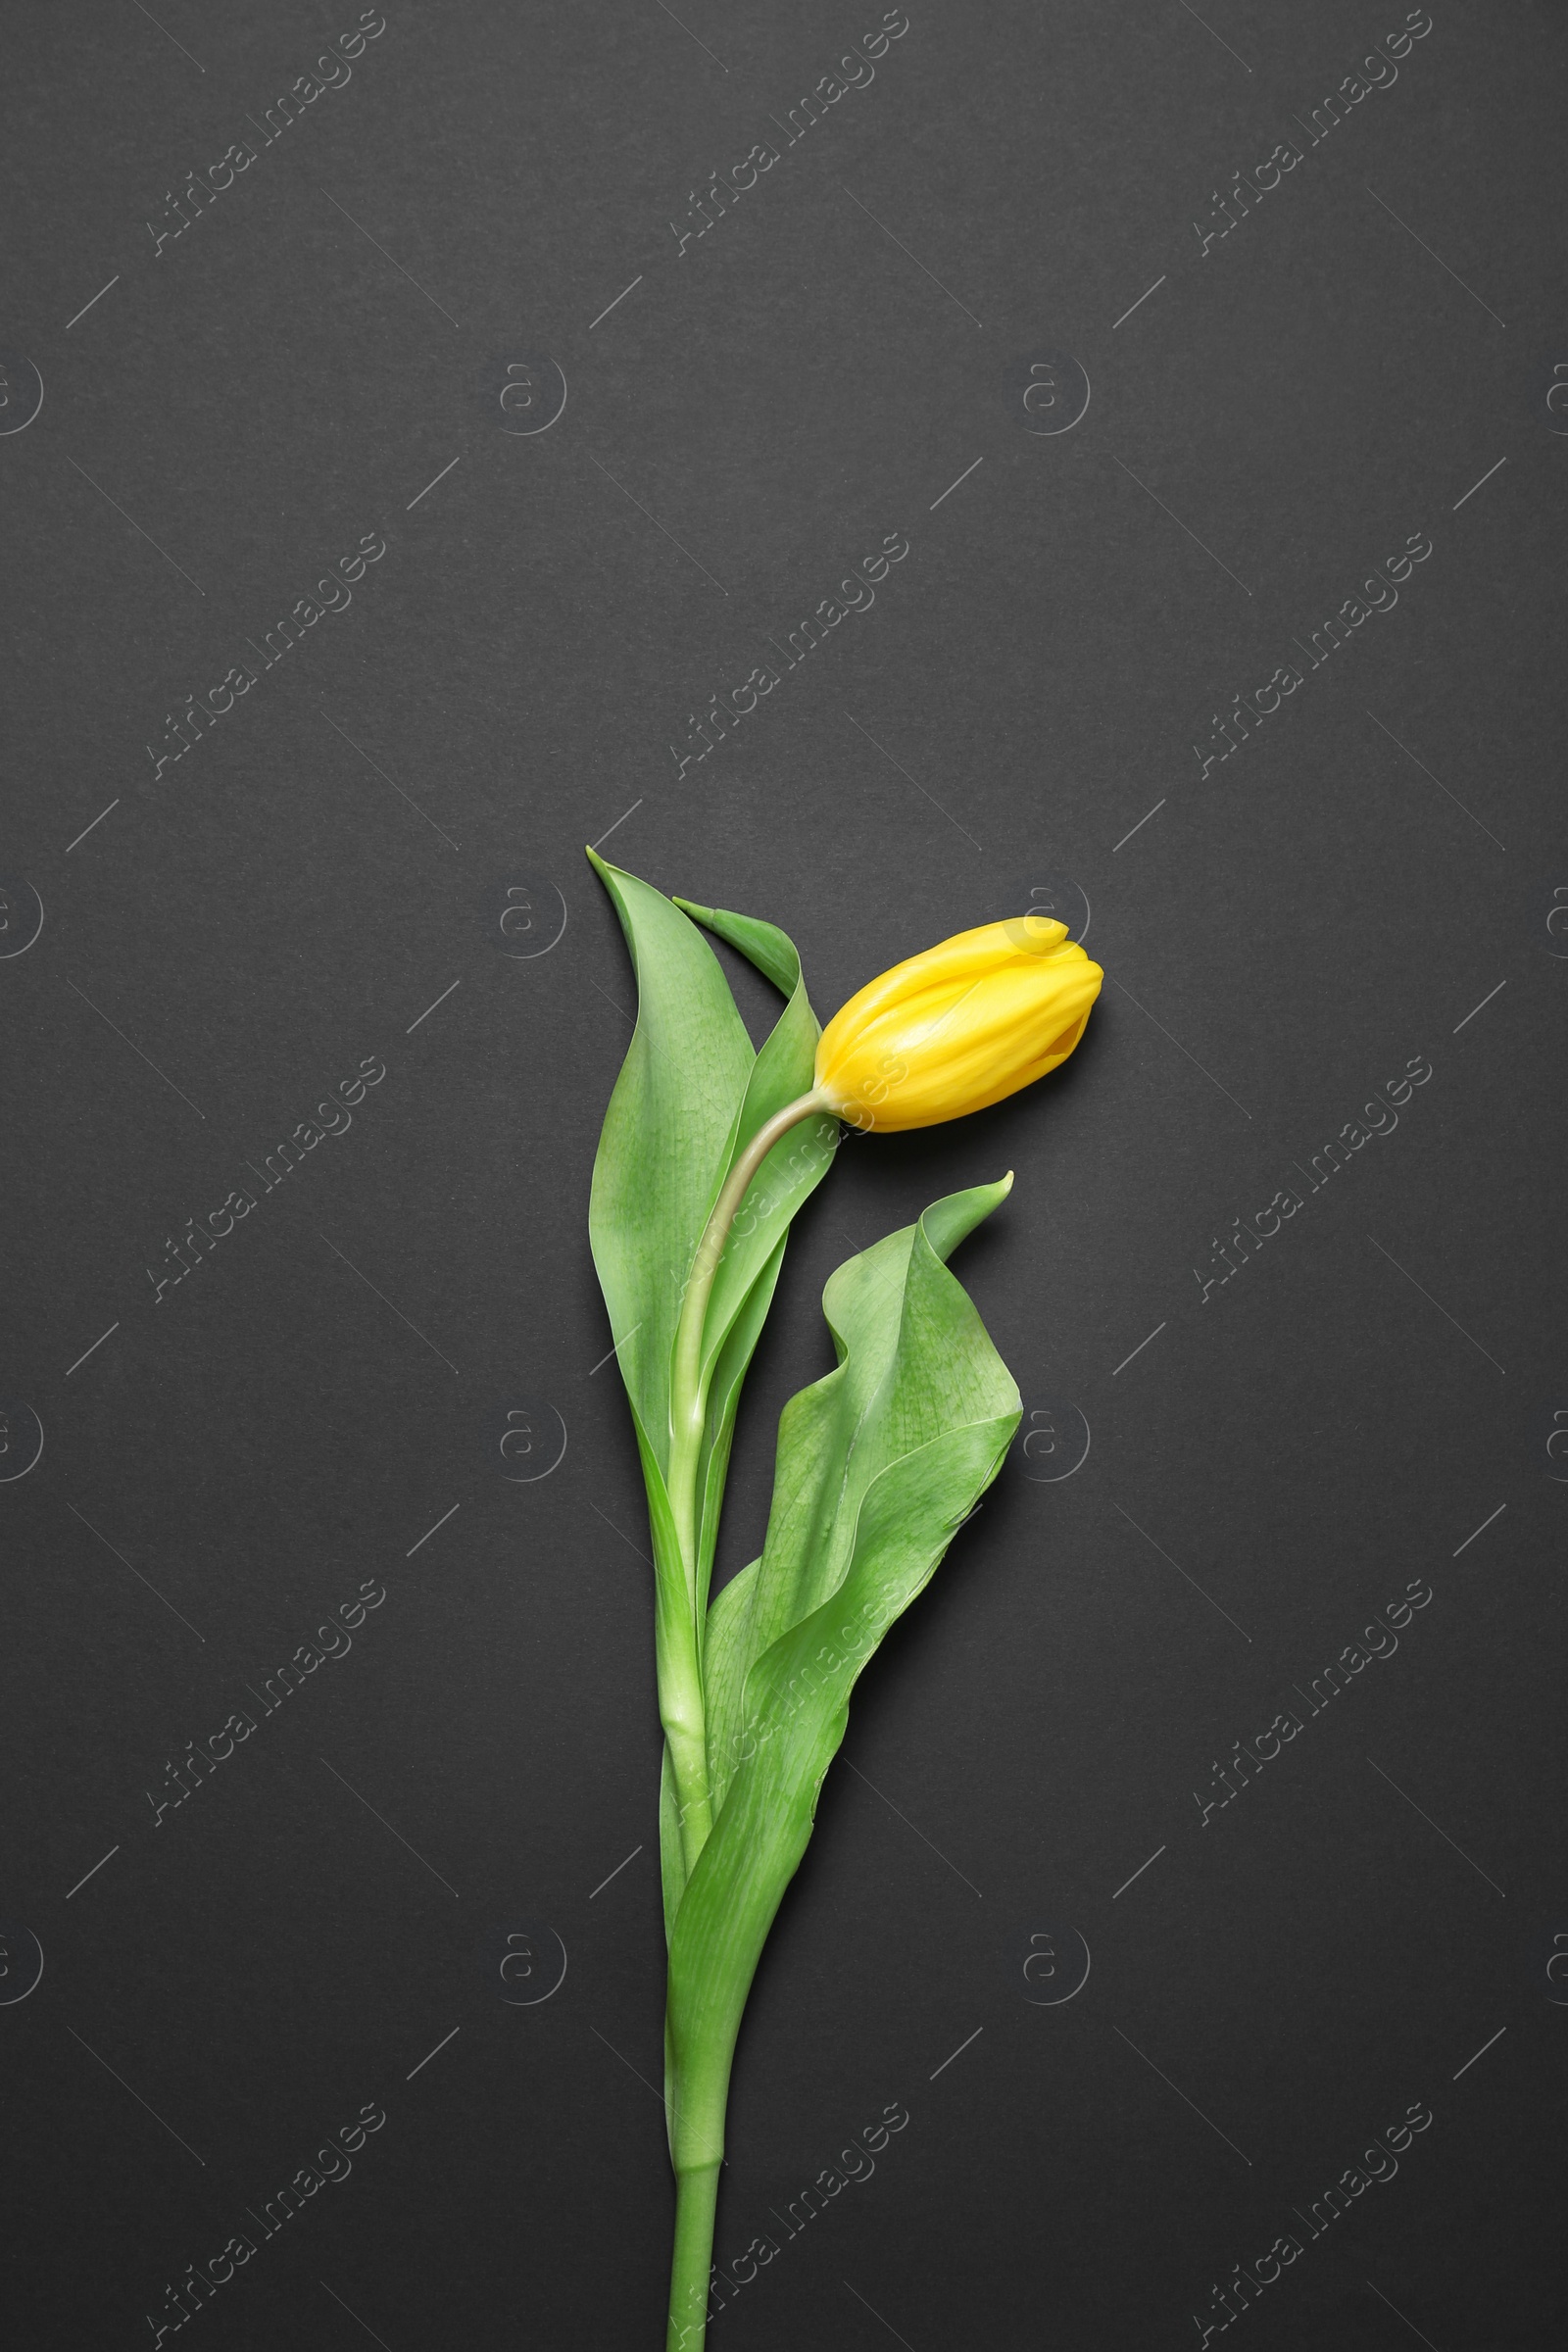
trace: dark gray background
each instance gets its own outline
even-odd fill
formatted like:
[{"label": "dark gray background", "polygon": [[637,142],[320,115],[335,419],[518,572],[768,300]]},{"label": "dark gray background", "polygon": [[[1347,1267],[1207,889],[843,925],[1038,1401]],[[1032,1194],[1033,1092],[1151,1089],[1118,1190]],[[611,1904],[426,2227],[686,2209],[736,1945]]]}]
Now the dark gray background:
[{"label": "dark gray background", "polygon": [[[829,4],[410,8],[176,240],[146,226],[356,20],[353,7],[124,5],[11,13],[4,150],[8,420],[38,415],[0,443],[10,710],[0,857],[8,887],[7,1004],[6,1392],[43,1426],[42,1458],[0,1493],[3,1528],[8,2305],[19,2346],[151,2343],[146,2316],[368,2101],[387,2125],[190,2323],[215,2346],[660,2344],[670,2205],[661,2108],[656,1722],[641,1485],[585,1241],[587,1182],[633,988],[584,840],[665,889],[774,918],[798,939],[818,1011],[924,943],[1072,886],[1110,980],[1076,1061],[1044,1088],[956,1129],[855,1144],[802,1218],[742,1419],[723,1566],[758,1548],[780,1401],[831,1360],[817,1298],[832,1266],[946,1191],[1016,1167],[1015,1195],[958,1260],[1040,1432],[1093,1432],[1069,1481],[1021,1449],[866,1681],[745,2027],[716,2250],[724,2264],[893,2100],[910,2124],[714,2325],[717,2346],[1180,2346],[1219,2281],[1294,2229],[1305,2252],[1237,2324],[1256,2349],[1557,2342],[1568,1891],[1561,1843],[1563,1322],[1562,520],[1568,494],[1561,8],[1436,0],[1431,33],[1317,146],[1298,124],[1405,15],[1399,5],[909,5],[909,31],[709,233],[678,250],[696,174],[738,165],[882,12]],[[678,775],[668,745],[893,531],[908,558],[711,756]],[[367,1579],[387,1595],[338,1658],[157,1827],[148,1792]],[[145,744],[372,531],[388,552],[224,719],[155,782]],[[1193,745],[1416,532],[1434,553],[1235,757],[1202,774]],[[150,1269],[364,1058],[386,1078],[199,1269],[156,1298]],[[1320,2239],[1291,2220],[1418,2101],[1435,2121]],[[1293,1697],[1414,1579],[1433,1600],[1318,1717]],[[1318,1193],[1294,1173],[1418,1054],[1433,1076]],[[501,1939],[546,1927],[567,1950],[566,1981],[538,2006],[502,2000]],[[1075,356],[1093,396],[1069,433],[1033,430],[1020,392],[1042,353]],[[1215,1765],[1296,1704],[1303,1733],[1203,1827]],[[1294,1182],[1304,1208],[1206,1300],[1216,1240]],[[499,403],[508,364],[554,358],[566,410],[532,436]],[[1213,194],[1292,136],[1304,160],[1222,241]],[[509,1410],[568,1438],[550,1476],[515,1484],[498,1444]],[[1029,1937],[1093,1956],[1080,1992],[1045,2007]],[[497,917],[515,885],[544,947],[511,955]]]}]

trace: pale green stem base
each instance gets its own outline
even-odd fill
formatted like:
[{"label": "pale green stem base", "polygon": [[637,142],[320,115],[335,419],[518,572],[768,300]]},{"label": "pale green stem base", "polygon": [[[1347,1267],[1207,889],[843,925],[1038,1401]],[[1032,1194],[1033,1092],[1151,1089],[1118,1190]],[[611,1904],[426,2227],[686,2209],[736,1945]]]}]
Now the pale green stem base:
[{"label": "pale green stem base", "polygon": [[706,2340],[708,2303],[720,2163],[677,2174],[677,2197],[666,2352],[701,2352]]}]

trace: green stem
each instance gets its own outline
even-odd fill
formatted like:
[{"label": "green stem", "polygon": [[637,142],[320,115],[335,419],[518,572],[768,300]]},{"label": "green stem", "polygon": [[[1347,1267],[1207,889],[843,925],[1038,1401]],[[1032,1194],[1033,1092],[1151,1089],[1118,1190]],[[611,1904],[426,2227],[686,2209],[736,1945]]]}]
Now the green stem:
[{"label": "green stem", "polygon": [[782,1137],[800,1121],[827,1106],[815,1089],[782,1107],[764,1122],[741,1152],[720,1190],[693,1263],[674,1342],[671,1395],[672,1437],[668,1490],[683,1552],[695,1570],[698,1517],[696,1481],[707,1409],[707,1384],[701,1363],[708,1303],[735,1215],[763,1161]]},{"label": "green stem", "polygon": [[706,2340],[707,2313],[720,2163],[716,2162],[677,2174],[677,2197],[666,2347],[666,2352],[701,2352]]},{"label": "green stem", "polygon": [[666,1732],[679,1727],[670,1738],[670,1754],[680,1814],[683,1857],[689,1877],[711,1827],[706,1754],[706,1713],[702,1674],[704,1598],[699,1576],[700,1514],[697,1489],[708,1403],[703,1348],[708,1304],[733,1223],[749,1188],[770,1152],[791,1128],[827,1105],[815,1089],[775,1111],[747,1144],[724,1181],[700,1243],[687,1287],[674,1343],[671,1389],[671,1439],[667,1490],[684,1567],[689,1623],[664,1648],[661,1702]]},{"label": "green stem", "polygon": [[[688,1881],[711,1830],[702,1652],[706,1599],[700,1573],[701,1516],[697,1489],[707,1418],[709,1375],[702,1360],[708,1306],[732,1227],[747,1192],[771,1151],[796,1124],[828,1106],[815,1088],[771,1115],[744,1148],[722,1185],[696,1253],[677,1324],[671,1377],[671,1438],[667,1489],[684,1573],[685,1615],[661,1625],[660,1655],[661,1702],[679,1812],[683,1863]],[[666,2352],[702,2352],[707,2332],[707,2311],[729,2069],[734,2037],[731,2027],[722,2051],[704,2050],[695,2069],[673,2066],[671,2122],[677,2194]]]},{"label": "green stem", "polygon": [[705,2340],[715,2206],[724,2150],[724,2131],[730,2077],[739,2024],[739,2008],[719,2000],[680,2043],[672,2031],[668,2037],[671,2060],[671,2150],[677,2189],[675,2239],[671,2278],[667,2352],[700,2352]]}]

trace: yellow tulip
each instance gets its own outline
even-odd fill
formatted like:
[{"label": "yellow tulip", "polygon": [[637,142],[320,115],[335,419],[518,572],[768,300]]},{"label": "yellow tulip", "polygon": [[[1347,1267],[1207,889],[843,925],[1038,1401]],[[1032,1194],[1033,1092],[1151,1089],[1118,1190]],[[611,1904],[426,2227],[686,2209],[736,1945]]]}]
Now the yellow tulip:
[{"label": "yellow tulip", "polygon": [[1059,922],[1030,915],[968,930],[900,963],[858,991],[829,1022],[818,1043],[815,1064],[816,1096],[835,1115],[862,1129],[901,1130],[938,1123],[989,1106],[1028,1085],[1064,1061],[1080,1041],[1104,975]]}]

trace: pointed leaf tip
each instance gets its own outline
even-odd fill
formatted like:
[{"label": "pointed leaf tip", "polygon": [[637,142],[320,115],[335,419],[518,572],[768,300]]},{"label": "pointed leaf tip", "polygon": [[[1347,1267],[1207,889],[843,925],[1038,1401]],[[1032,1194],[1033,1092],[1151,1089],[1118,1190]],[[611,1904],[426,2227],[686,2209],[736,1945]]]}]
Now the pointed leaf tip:
[{"label": "pointed leaf tip", "polygon": [[1002,1179],[949,1196],[929,1205],[918,1222],[935,1254],[946,1261],[960,1243],[1005,1200],[1012,1186],[1011,1171]]}]

